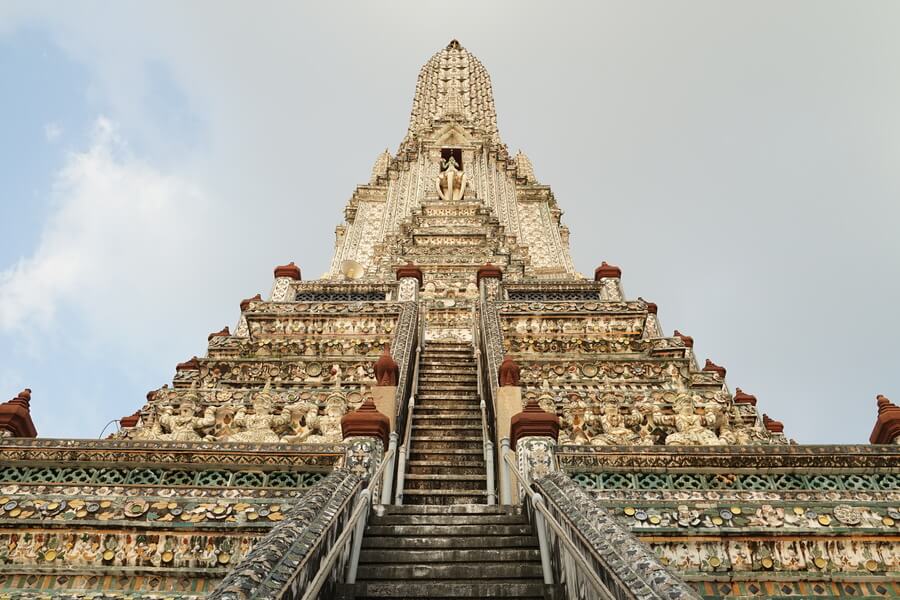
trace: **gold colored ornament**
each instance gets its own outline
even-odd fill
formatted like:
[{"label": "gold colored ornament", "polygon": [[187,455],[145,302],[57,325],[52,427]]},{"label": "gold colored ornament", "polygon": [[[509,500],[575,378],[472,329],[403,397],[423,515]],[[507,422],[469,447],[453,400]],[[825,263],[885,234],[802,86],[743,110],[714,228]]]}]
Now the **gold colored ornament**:
[{"label": "gold colored ornament", "polygon": [[818,569],[823,569],[827,566],[828,562],[825,558],[821,557],[817,557],[814,559],[814,563]]},{"label": "gold colored ornament", "polygon": [[875,559],[871,559],[867,561],[866,560],[865,567],[866,569],[871,572],[876,571],[878,568],[878,563]]},{"label": "gold colored ornament", "polygon": [[172,561],[174,557],[174,556],[173,552],[169,551],[165,551],[162,555],[162,561],[167,563]]},{"label": "gold colored ornament", "polygon": [[57,557],[58,553],[54,550],[51,550],[46,553],[45,553],[44,557],[45,561],[50,562],[54,561]]},{"label": "gold colored ornament", "polygon": [[793,510],[794,514],[800,516],[804,515],[806,511],[805,510],[804,508],[797,506],[793,508]]},{"label": "gold colored ornament", "polygon": [[892,526],[895,524],[895,520],[888,516],[886,516],[882,518],[882,523],[887,526]]},{"label": "gold colored ornament", "polygon": [[821,525],[826,526],[830,524],[831,522],[831,518],[828,514],[823,514],[818,516],[818,521]]},{"label": "gold colored ornament", "polygon": [[711,519],[712,523],[718,526],[719,525],[723,525],[724,521],[721,517],[717,516],[715,516]]},{"label": "gold colored ornament", "polygon": [[635,514],[636,510],[634,507],[624,507],[624,514],[628,516],[632,516]]},{"label": "gold colored ornament", "polygon": [[103,559],[108,561],[113,559],[115,555],[113,551],[111,550],[106,550],[102,555]]},{"label": "gold colored ornament", "polygon": [[218,562],[221,564],[226,564],[230,562],[230,555],[227,553],[223,553],[218,555]]},{"label": "gold colored ornament", "polygon": [[737,506],[733,506],[729,509],[734,515],[738,515],[742,514],[742,510],[741,507]]},{"label": "gold colored ornament", "polygon": [[709,559],[709,564],[714,568],[715,568],[721,565],[721,561],[718,557],[714,556]]},{"label": "gold colored ornament", "polygon": [[764,568],[768,569],[773,567],[774,563],[774,562],[771,558],[767,557],[761,560],[761,563]]}]

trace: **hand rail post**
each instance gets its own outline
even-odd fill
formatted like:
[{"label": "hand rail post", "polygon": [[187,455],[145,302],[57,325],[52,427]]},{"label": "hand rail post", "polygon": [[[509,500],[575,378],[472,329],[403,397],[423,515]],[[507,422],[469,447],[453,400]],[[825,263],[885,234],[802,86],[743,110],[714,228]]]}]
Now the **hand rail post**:
[{"label": "hand rail post", "polygon": [[[511,485],[510,468],[506,461],[501,458],[500,473],[500,504],[507,505],[511,504]],[[505,437],[500,440],[501,449],[500,452],[501,457],[506,457],[510,450],[510,442],[509,438]]]},{"label": "hand rail post", "polygon": [[380,504],[390,504],[393,489],[392,488],[394,476],[394,470],[396,449],[398,440],[398,435],[395,431],[390,434],[389,449],[390,461],[382,476],[382,487]]},{"label": "hand rail post", "polygon": [[534,507],[535,525],[535,529],[537,530],[543,574],[545,584],[549,585],[553,585],[553,578],[552,567],[550,561],[550,551],[547,539],[547,535],[545,521],[541,509],[543,506],[543,499],[541,495],[537,493],[532,493],[532,502]]},{"label": "hand rail post", "polygon": [[494,471],[494,447],[492,441],[487,441],[485,444],[485,454],[487,481],[487,504],[492,505],[496,504],[495,480]]},{"label": "hand rail post", "polygon": [[346,581],[347,584],[355,584],[357,573],[362,541],[364,530],[368,520],[368,515],[370,508],[369,496],[370,492],[368,488],[361,493],[361,502],[365,501],[365,507],[361,516],[355,524],[355,530],[353,534],[353,538],[351,552],[348,567]]}]

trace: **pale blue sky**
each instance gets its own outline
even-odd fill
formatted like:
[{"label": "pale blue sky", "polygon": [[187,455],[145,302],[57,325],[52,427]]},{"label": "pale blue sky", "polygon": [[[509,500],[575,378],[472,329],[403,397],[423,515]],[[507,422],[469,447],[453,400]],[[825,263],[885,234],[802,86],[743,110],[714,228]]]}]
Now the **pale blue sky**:
[{"label": "pale blue sky", "polygon": [[900,268],[900,5],[893,2],[712,2],[454,3],[222,3],[0,3],[0,397],[32,387],[34,416],[41,436],[94,437],[107,422],[141,407],[146,392],[170,381],[176,363],[204,351],[207,333],[235,323],[240,299],[270,290],[272,266],[294,259],[311,279],[325,271],[333,245],[333,231],[356,184],[366,181],[377,153],[403,139],[418,68],[454,36],[484,62],[493,79],[501,138],[531,156],[539,180],[552,186],[570,229],[576,265],[587,274],[603,259],[622,266],[626,294],[656,300],[667,333],[676,328],[695,337],[698,356],[727,366],[729,383],[759,396],[761,409],[786,423],[786,433],[802,442],[865,442],[874,421],[876,392],[899,400]]}]

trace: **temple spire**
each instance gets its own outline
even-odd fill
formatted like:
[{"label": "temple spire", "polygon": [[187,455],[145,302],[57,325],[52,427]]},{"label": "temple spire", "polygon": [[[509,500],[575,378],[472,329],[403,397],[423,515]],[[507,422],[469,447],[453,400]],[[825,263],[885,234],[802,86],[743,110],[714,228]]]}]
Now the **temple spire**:
[{"label": "temple spire", "polygon": [[465,123],[486,133],[493,142],[499,143],[496,114],[490,78],[487,71],[480,61],[454,39],[444,48],[431,57],[421,70],[418,78],[406,141],[432,127],[440,119],[453,119]]}]

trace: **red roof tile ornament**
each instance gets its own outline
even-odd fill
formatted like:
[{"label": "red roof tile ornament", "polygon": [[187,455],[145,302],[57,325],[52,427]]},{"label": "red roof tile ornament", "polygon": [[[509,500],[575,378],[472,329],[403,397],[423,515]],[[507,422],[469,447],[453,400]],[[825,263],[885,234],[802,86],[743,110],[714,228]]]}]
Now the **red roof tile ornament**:
[{"label": "red roof tile ornament", "polygon": [[209,334],[208,341],[211,341],[215,337],[226,337],[231,336],[230,331],[228,326],[225,326],[222,330]]},{"label": "red roof tile ornament", "polygon": [[197,356],[195,356],[190,359],[182,363],[178,363],[176,366],[176,372],[190,370],[195,370],[199,368],[199,360]]},{"label": "red roof tile ornament", "polygon": [[735,404],[749,404],[753,406],[757,406],[757,399],[754,395],[748,394],[742,391],[741,388],[736,388],[736,392],[734,395],[733,400]]},{"label": "red roof tile ornament", "polygon": [[499,267],[489,262],[479,268],[476,275],[476,284],[479,285],[481,280],[487,278],[492,278],[502,280],[503,275],[502,271]]},{"label": "red roof tile ornament", "polygon": [[535,399],[530,399],[526,405],[523,411],[512,416],[510,422],[510,435],[511,447],[514,451],[518,440],[525,437],[549,437],[556,441],[559,433],[559,420],[557,416],[542,409]]},{"label": "red roof tile ornament", "polygon": [[38,436],[30,414],[30,408],[31,390],[26,388],[14,398],[0,405],[0,432],[5,433],[4,437],[14,437],[33,438]]},{"label": "red roof tile ornament", "polygon": [[783,423],[777,420],[773,419],[766,414],[763,414],[763,423],[766,429],[772,433],[783,433],[784,427]]},{"label": "red roof tile ornament", "polygon": [[721,378],[724,378],[726,374],[726,369],[723,367],[714,363],[710,360],[706,358],[705,364],[702,370],[706,372],[711,372],[718,373]]},{"label": "red roof tile ornament", "polygon": [[500,365],[498,371],[498,382],[501,387],[510,386],[516,387],[520,385],[520,368],[512,358],[510,355],[506,355]]},{"label": "red roof tile ornament", "polygon": [[376,379],[376,386],[397,386],[399,381],[399,366],[390,354],[390,344],[385,344],[382,354],[375,363],[374,368]]},{"label": "red roof tile ornament", "polygon": [[289,278],[297,281],[301,281],[301,272],[299,267],[292,261],[286,265],[281,265],[274,268],[274,278]]},{"label": "red roof tile ornament", "polygon": [[605,260],[594,271],[595,281],[599,281],[604,278],[621,278],[621,269],[617,266],[608,264]]},{"label": "red roof tile ornament", "polygon": [[357,410],[344,415],[341,420],[342,435],[344,439],[351,437],[372,437],[382,440],[384,448],[388,447],[390,432],[390,421],[388,417],[377,410],[373,400],[370,396]]},{"label": "red roof tile ornament", "polygon": [[397,280],[404,278],[414,278],[418,281],[420,289],[423,285],[423,275],[422,270],[411,262],[407,262],[407,264],[396,269],[396,276]]},{"label": "red roof tile ornament", "polygon": [[262,301],[261,294],[257,294],[250,298],[245,299],[240,302],[240,308],[241,312],[245,312],[249,307],[250,303],[257,301]]},{"label": "red roof tile ornament", "polygon": [[871,444],[895,444],[900,437],[900,408],[883,395],[877,395],[878,416],[875,425],[869,439]]},{"label": "red roof tile ornament", "polygon": [[658,314],[658,307],[656,303],[649,301],[643,299],[639,297],[638,299],[644,301],[646,305],[648,313],[654,315]]},{"label": "red roof tile ornament", "polygon": [[122,417],[119,421],[120,428],[131,428],[135,427],[138,423],[140,419],[140,410],[138,410],[131,415]]},{"label": "red roof tile ornament", "polygon": [[694,342],[693,338],[680,332],[677,328],[674,332],[674,336],[680,338],[686,348],[693,348]]}]

